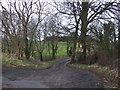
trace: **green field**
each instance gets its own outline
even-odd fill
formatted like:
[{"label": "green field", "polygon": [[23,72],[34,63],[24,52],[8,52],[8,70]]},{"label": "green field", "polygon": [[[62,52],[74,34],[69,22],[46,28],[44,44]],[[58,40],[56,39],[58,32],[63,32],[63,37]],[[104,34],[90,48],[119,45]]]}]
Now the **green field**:
[{"label": "green field", "polygon": [[[57,53],[56,57],[63,57],[67,56],[66,49],[67,47],[66,42],[59,42],[58,45]],[[47,57],[45,58],[51,57],[52,53],[52,49],[50,47],[50,56],[48,50],[46,47],[43,52],[43,57]],[[36,50],[35,53],[36,51],[35,56],[38,57],[39,56],[39,52],[38,54]]]},{"label": "green field", "polygon": [[67,55],[66,52],[66,50],[67,46],[65,42],[59,42],[58,45],[57,57],[62,57]]},{"label": "green field", "polygon": [[[66,42],[58,42],[58,46],[57,53],[56,57],[63,57],[67,56],[67,46]],[[43,56],[45,57],[49,57],[49,53],[47,49],[45,48],[43,52]],[[77,53],[78,49],[78,43],[76,47],[77,48],[76,51]],[[50,50],[51,56],[52,54],[52,50]]]}]

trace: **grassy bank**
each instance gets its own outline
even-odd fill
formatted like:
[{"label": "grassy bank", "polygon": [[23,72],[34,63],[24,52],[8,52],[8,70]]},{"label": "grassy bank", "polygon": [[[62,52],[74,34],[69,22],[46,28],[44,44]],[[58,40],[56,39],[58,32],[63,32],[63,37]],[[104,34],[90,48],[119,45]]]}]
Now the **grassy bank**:
[{"label": "grassy bank", "polygon": [[1,58],[0,56],[0,60],[2,61],[2,65],[5,67],[17,68],[28,69],[46,69],[52,66],[53,64],[62,59],[63,58],[58,58],[54,60],[50,60],[41,62],[42,61],[36,60],[30,60],[32,59],[28,60],[19,60],[13,57],[8,57],[8,55],[5,56],[4,54]]},{"label": "grassy bank", "polygon": [[107,88],[117,88],[118,86],[117,80],[118,72],[118,71],[114,69],[115,70],[108,68],[110,67],[102,67],[96,64],[92,65],[88,65],[76,64],[68,64],[68,67],[73,68],[79,69],[82,70],[86,70],[91,72],[95,74],[100,77],[103,81],[104,83],[104,87]]}]

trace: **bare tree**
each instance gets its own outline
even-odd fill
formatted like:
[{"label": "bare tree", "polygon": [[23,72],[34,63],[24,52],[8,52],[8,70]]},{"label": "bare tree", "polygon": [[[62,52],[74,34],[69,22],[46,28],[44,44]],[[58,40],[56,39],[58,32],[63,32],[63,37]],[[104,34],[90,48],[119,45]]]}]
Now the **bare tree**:
[{"label": "bare tree", "polygon": [[[45,17],[41,18],[44,7],[44,3],[41,4],[40,0],[39,2],[28,1],[30,2],[26,3],[28,2],[18,2],[21,3],[21,4],[23,8],[21,11],[20,4],[19,4],[19,8],[17,11],[16,3],[14,3],[14,6],[18,16],[22,23],[23,31],[24,40],[25,46],[25,53],[26,59],[29,59],[31,52],[31,46],[32,48],[34,34],[36,30],[40,23]],[[31,25],[31,27],[29,27],[29,25],[32,19],[30,18],[36,19],[36,23]],[[36,18],[33,18],[33,15],[36,15]],[[32,7],[34,6],[35,8]]]},{"label": "bare tree", "polygon": [[120,1],[117,5],[118,13],[117,14],[118,26],[118,71],[119,69],[118,74],[118,88],[120,88],[120,65],[119,67],[120,63],[120,54],[119,56],[120,52]]},{"label": "bare tree", "polygon": [[78,2],[68,2],[58,3],[54,3],[56,4],[55,8],[61,13],[69,15],[73,18],[74,18],[74,20],[75,24],[73,24],[75,29],[74,36],[74,42],[72,43],[74,43],[72,51],[71,63],[75,62],[76,48],[77,41],[78,35],[79,25],[81,17],[80,15],[81,11],[81,6],[80,2],[76,1]]},{"label": "bare tree", "polygon": [[[2,21],[2,24],[4,28],[3,32],[7,34],[12,41],[13,44],[14,42],[15,47],[18,47],[19,49],[17,49],[18,51],[17,50],[16,54],[20,52],[21,52],[20,48],[19,47],[22,45],[24,46],[24,52],[25,52],[26,59],[29,59],[31,54],[31,48],[33,44],[33,39],[35,31],[39,25],[40,23],[46,16],[42,16],[43,12],[45,5],[44,7],[44,2],[42,3],[39,1],[21,1],[19,0],[18,2],[14,1],[15,2],[8,2],[9,9],[8,9],[2,5],[3,11],[3,15],[4,17]],[[33,20],[37,20],[36,21],[33,25],[32,22]],[[24,45],[23,44],[22,41],[24,42]],[[16,42],[13,41],[15,40]],[[37,17],[34,17],[35,16]],[[19,58],[19,55],[18,56]]]},{"label": "bare tree", "polygon": [[[111,17],[108,17],[105,15],[109,13],[107,12],[110,10],[111,10],[114,3],[115,2],[97,2],[96,4],[96,1],[89,1],[89,0],[86,2],[83,1],[85,0],[80,1],[74,0],[74,3],[73,1],[71,2],[55,3],[56,6],[55,7],[59,12],[70,16],[73,16],[75,20],[76,25],[75,26],[75,33],[74,38],[75,38],[74,42],[73,53],[71,60],[72,58],[72,62],[74,62],[75,61],[76,45],[77,40],[78,36],[79,25],[81,22],[81,41],[83,50],[83,54],[84,58],[83,61],[85,64],[86,60],[86,35],[88,31],[87,29],[89,24],[94,21],[100,19],[108,19]],[[106,16],[106,17],[104,17],[103,16],[104,13],[104,16]]]},{"label": "bare tree", "polygon": [[47,40],[50,42],[52,50],[52,58],[55,59],[56,57],[58,46],[57,47],[58,43],[58,42],[59,37],[58,39],[59,35],[60,26],[61,22],[58,16],[56,15],[58,14],[53,14],[55,15],[50,15],[52,16],[48,17],[48,35],[46,36],[50,37],[50,40]]},{"label": "bare tree", "polygon": [[43,61],[43,52],[46,46],[45,43],[46,45],[46,37],[47,33],[46,26],[47,28],[46,23],[45,21],[44,23],[41,23],[43,24],[39,27],[38,28],[35,33],[35,44],[37,48],[37,52],[38,50],[40,60]]},{"label": "bare tree", "polygon": [[82,6],[81,17],[81,23],[82,21],[81,26],[81,40],[83,51],[84,62],[87,62],[85,61],[86,59],[86,39],[87,27],[88,23],[87,22],[88,13],[89,7],[89,2],[82,2]]},{"label": "bare tree", "polygon": [[[120,3],[118,3],[118,12],[117,16],[118,24],[118,55],[119,53],[120,53]],[[117,56],[119,57],[117,58],[120,58],[120,55]]]},{"label": "bare tree", "polygon": [[20,41],[21,35],[20,37],[21,30],[19,26],[20,26],[20,24],[18,18],[17,19],[16,15],[14,11],[12,11],[12,3],[10,2],[7,4],[9,5],[9,9],[8,10],[4,7],[2,6],[3,9],[2,14],[3,18],[2,19],[2,25],[4,29],[2,29],[2,31],[7,37],[8,35],[8,42],[12,41],[10,42],[12,42],[12,46],[15,48],[11,48],[15,51],[13,52],[16,52],[16,55],[18,59],[20,59],[21,49],[22,47]]}]

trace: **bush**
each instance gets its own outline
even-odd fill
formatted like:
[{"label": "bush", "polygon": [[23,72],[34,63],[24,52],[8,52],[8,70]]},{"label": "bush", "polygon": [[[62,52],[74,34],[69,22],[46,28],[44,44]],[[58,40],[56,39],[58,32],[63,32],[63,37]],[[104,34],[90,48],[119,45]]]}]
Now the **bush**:
[{"label": "bush", "polygon": [[77,54],[75,58],[76,62],[81,63],[83,63],[83,58],[84,60],[83,55],[83,53],[81,52],[77,52]]},{"label": "bush", "polygon": [[[95,56],[97,59],[96,63],[98,63],[99,65],[101,65],[101,66],[109,66],[112,65],[116,60],[117,59],[116,55],[117,53],[113,53],[114,52],[108,51],[109,50],[101,49],[101,48],[99,48],[95,51]],[[94,55],[94,54],[93,55]],[[93,57],[94,57],[94,56]]]},{"label": "bush", "polygon": [[90,65],[93,64],[97,63],[98,59],[98,55],[96,51],[95,51],[91,52],[91,53],[87,55],[86,62],[86,63]]},{"label": "bush", "polygon": [[98,49],[94,51],[91,51],[91,52],[87,54],[86,58],[86,62],[83,57],[83,53],[81,52],[77,53],[76,58],[76,62],[83,64],[89,64],[89,65],[97,63],[98,64],[102,66],[109,66],[113,64],[115,62],[116,58],[116,53],[114,53],[110,51],[100,48],[96,48]]}]

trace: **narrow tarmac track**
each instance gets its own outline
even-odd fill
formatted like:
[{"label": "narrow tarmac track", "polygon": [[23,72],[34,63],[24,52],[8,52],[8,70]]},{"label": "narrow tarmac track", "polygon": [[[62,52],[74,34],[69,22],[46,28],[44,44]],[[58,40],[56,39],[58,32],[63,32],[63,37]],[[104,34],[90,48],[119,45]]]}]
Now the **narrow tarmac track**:
[{"label": "narrow tarmac track", "polygon": [[7,68],[3,67],[2,70],[2,84],[3,88],[103,88],[102,82],[99,77],[90,72],[76,69],[69,68],[65,65],[71,61],[68,59],[64,59],[66,60],[62,60],[54,64],[51,68],[43,70],[29,70],[15,69]]}]

